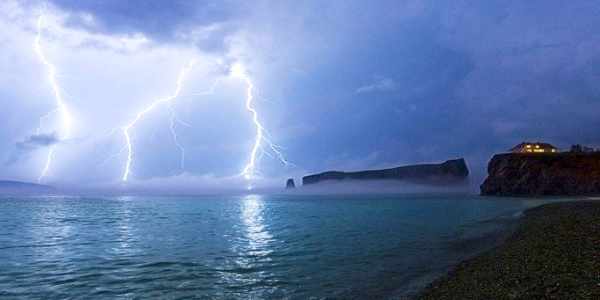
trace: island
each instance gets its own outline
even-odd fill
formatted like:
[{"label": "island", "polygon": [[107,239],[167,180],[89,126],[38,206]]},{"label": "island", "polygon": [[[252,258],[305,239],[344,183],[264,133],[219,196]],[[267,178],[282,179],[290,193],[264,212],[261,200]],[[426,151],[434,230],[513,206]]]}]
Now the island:
[{"label": "island", "polygon": [[506,196],[567,196],[600,195],[600,152],[582,152],[572,151],[568,152],[532,153],[520,152],[497,154],[490,161],[488,167],[488,176],[481,186],[481,195]]},{"label": "island", "polygon": [[38,195],[55,193],[56,191],[54,187],[46,185],[18,181],[8,180],[0,180],[0,195]]},{"label": "island", "polygon": [[394,168],[352,172],[330,171],[303,177],[302,181],[303,185],[312,185],[328,181],[355,180],[359,181],[366,180],[399,180],[412,183],[423,184],[443,185],[466,182],[469,172],[465,160],[461,158],[459,159],[449,160],[439,164],[423,164],[403,166]]}]

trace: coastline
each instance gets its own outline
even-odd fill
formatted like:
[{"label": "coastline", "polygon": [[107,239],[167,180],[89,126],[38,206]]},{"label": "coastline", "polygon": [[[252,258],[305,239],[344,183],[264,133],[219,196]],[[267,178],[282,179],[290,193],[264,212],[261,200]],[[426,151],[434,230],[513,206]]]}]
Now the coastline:
[{"label": "coastline", "polygon": [[422,299],[519,299],[523,298],[592,299],[600,299],[600,229],[600,200],[582,200],[578,201],[551,203],[526,210],[515,231],[504,243],[489,251],[459,264],[445,276],[435,281],[425,288],[417,298]]}]

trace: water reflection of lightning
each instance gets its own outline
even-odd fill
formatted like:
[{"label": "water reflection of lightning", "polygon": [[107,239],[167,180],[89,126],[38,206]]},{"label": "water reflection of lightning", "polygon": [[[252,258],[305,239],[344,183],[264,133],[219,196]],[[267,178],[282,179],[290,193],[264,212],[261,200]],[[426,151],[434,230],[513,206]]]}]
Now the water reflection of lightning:
[{"label": "water reflection of lightning", "polygon": [[[184,80],[195,64],[195,60],[192,60],[182,69],[178,77],[175,91],[172,95],[157,100],[141,111],[137,113],[136,117],[129,123],[121,128],[125,138],[127,152],[127,158],[122,177],[122,181],[127,181],[131,172],[131,166],[133,159],[133,148],[130,131],[145,115],[161,104],[165,103],[169,104],[178,97],[182,89]],[[174,130],[175,122],[181,122],[176,119],[174,112],[170,106],[169,106],[171,122],[170,128],[174,138],[176,145],[181,151],[182,154],[181,167],[183,167],[183,161],[185,157],[185,152],[183,146],[178,141]]]},{"label": "water reflection of lightning", "polygon": [[259,119],[257,111],[253,105],[254,95],[254,85],[242,64],[235,64],[231,69],[231,75],[241,78],[245,82],[247,87],[246,92],[246,109],[251,113],[253,122],[256,129],[254,144],[250,153],[249,161],[242,171],[240,175],[249,180],[253,178],[257,175],[256,167],[258,155],[261,154],[269,154],[269,152],[264,149],[263,142],[267,145],[271,151],[282,164],[286,166],[290,164],[285,158],[279,146],[275,144],[268,138],[268,134]]},{"label": "water reflection of lightning", "polygon": [[[43,16],[40,16],[37,21],[37,35],[34,42],[34,49],[39,59],[46,68],[48,73],[48,78],[54,94],[56,104],[56,108],[40,118],[40,125],[37,130],[37,134],[40,134],[43,123],[43,119],[47,118],[51,114],[57,112],[61,121],[61,126],[57,138],[61,140],[69,139],[71,134],[71,126],[72,122],[70,113],[66,105],[61,92],[61,89],[56,78],[56,67],[46,58],[41,45],[41,38],[43,26]],[[51,166],[57,145],[51,145],[46,158],[46,161],[38,178],[38,182],[41,182],[48,172]]]}]

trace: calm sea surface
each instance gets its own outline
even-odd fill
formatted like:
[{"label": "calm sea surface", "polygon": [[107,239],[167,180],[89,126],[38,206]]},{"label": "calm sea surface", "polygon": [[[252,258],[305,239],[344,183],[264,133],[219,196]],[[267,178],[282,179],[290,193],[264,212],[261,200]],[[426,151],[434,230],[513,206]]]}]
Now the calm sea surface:
[{"label": "calm sea surface", "polygon": [[255,299],[387,298],[393,298],[411,294],[459,261],[494,246],[524,209],[547,202],[542,200],[485,198],[465,195],[404,195],[330,196],[249,195],[241,196],[84,198],[78,197],[0,198],[0,298],[76,298],[80,299],[151,298]]}]

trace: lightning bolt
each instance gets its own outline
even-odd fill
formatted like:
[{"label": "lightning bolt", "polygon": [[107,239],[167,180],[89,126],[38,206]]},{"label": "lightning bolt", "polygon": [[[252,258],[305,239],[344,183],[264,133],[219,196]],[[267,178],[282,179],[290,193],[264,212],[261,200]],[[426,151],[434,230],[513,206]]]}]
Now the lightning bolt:
[{"label": "lightning bolt", "polygon": [[[70,113],[66,105],[59,85],[56,77],[56,67],[46,58],[41,45],[43,26],[43,17],[42,15],[38,17],[37,24],[37,35],[34,42],[34,49],[40,61],[46,68],[48,73],[47,76],[53,91],[56,104],[56,108],[40,118],[40,124],[37,130],[37,134],[39,134],[41,130],[43,119],[47,118],[51,114],[56,112],[60,115],[61,125],[58,138],[61,140],[69,139],[71,135],[71,129],[72,121]],[[46,161],[38,178],[38,182],[41,182],[48,172],[51,166],[57,145],[51,145],[46,158]]]},{"label": "lightning bolt", "polygon": [[169,128],[175,144],[178,149],[179,149],[180,153],[180,170],[184,170],[185,168],[185,149],[181,143],[179,141],[178,136],[176,132],[176,124],[180,124],[185,126],[187,127],[191,127],[191,125],[179,119],[171,105],[169,105],[170,119],[170,124]]},{"label": "lightning bolt", "polygon": [[[231,75],[242,79],[246,85],[246,102],[245,104],[246,110],[250,112],[255,129],[255,134],[254,143],[250,153],[248,162],[242,171],[240,175],[249,181],[257,176],[257,160],[259,155],[265,154],[270,155],[270,153],[264,148],[263,144],[266,144],[270,150],[282,164],[286,166],[292,164],[286,160],[282,152],[282,148],[271,141],[268,133],[260,121],[258,113],[253,105],[254,97],[254,85],[251,78],[247,73],[243,65],[239,64],[234,64],[231,69]],[[252,185],[247,188],[252,190]]]},{"label": "lightning bolt", "polygon": [[[131,122],[122,127],[122,131],[125,138],[127,154],[127,158],[122,177],[122,181],[127,181],[131,173],[131,167],[133,159],[133,146],[130,132],[135,126],[145,115],[153,110],[161,104],[169,104],[179,96],[182,89],[184,80],[193,67],[196,61],[192,59],[180,72],[177,81],[176,88],[173,94],[167,97],[158,99],[153,102],[148,106],[139,112]],[[176,145],[181,151],[181,167],[184,167],[185,152],[183,146],[178,141],[177,136],[175,133],[175,123],[179,122],[170,106],[169,105],[170,114],[171,112],[170,119],[171,124],[170,129],[175,141]]]},{"label": "lightning bolt", "polygon": [[[245,106],[247,110],[251,114],[253,123],[256,128],[254,142],[247,163],[240,174],[249,181],[257,176],[257,160],[264,154],[273,156],[286,166],[292,164],[286,160],[282,152],[282,148],[271,141],[268,133],[260,121],[258,112],[254,106],[254,84],[242,64],[236,64],[231,67],[230,74],[243,80],[246,85],[246,99]],[[122,148],[128,152],[121,180],[126,182],[130,176],[134,153],[131,132],[138,123],[149,113],[161,104],[167,104],[170,114],[170,124],[169,128],[175,144],[180,151],[180,168],[185,169],[185,149],[179,141],[176,131],[176,124],[187,126],[190,125],[178,119],[171,104],[180,95],[185,79],[195,64],[195,60],[191,60],[180,72],[177,81],[175,91],[170,96],[158,99],[142,110],[138,112],[132,120],[121,128],[126,145]],[[60,127],[58,133],[59,141],[71,138],[72,117],[66,104],[58,82],[56,68],[46,57],[41,45],[43,26],[43,14],[37,19],[37,34],[34,44],[34,49],[40,61],[47,69],[47,75],[54,94],[56,108],[46,114],[40,118],[40,124],[37,130],[37,135],[41,132],[44,120],[54,113],[59,113]],[[46,160],[38,179],[40,183],[48,172],[52,164],[56,149],[56,145],[52,145],[49,149]],[[212,93],[217,80],[208,93]]]}]

